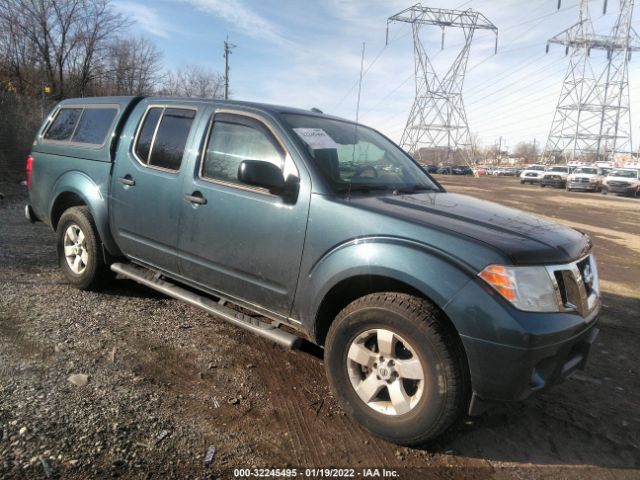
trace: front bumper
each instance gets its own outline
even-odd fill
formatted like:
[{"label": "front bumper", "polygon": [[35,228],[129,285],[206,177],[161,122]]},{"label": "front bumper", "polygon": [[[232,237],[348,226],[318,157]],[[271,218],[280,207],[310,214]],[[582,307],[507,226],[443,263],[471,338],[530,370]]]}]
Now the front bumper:
[{"label": "front bumper", "polygon": [[599,185],[596,183],[574,182],[568,182],[567,184],[568,188],[579,190],[586,190],[595,191],[599,189]]},{"label": "front bumper", "polygon": [[466,337],[462,338],[469,362],[478,362],[482,364],[482,371],[473,382],[474,393],[482,399],[506,401],[523,400],[535,392],[543,390],[563,381],[566,377],[576,370],[585,369],[590,349],[599,332],[594,319],[585,330],[558,343],[534,349],[524,349],[501,345]]},{"label": "front bumper", "polygon": [[634,195],[638,191],[638,187],[628,186],[619,186],[603,185],[603,191],[612,193],[616,193],[628,195]]},{"label": "front bumper", "polygon": [[585,367],[591,347],[598,333],[596,326],[600,310],[599,299],[585,318],[575,312],[541,313],[525,312],[515,309],[490,289],[477,282],[471,282],[445,306],[445,312],[459,331],[466,354],[475,399],[505,401],[518,401],[560,382],[574,371]]},{"label": "front bumper", "polygon": [[540,184],[546,186],[560,187],[564,187],[566,184],[566,180],[552,178],[554,179],[545,178],[540,179]]}]

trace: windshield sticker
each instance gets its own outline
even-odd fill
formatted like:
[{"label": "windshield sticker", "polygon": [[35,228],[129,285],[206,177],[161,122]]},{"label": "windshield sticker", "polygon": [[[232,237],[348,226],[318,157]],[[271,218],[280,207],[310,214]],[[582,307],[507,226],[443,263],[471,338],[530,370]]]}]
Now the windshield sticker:
[{"label": "windshield sticker", "polygon": [[321,128],[292,128],[298,135],[303,140],[314,150],[323,149],[337,149],[337,143]]}]

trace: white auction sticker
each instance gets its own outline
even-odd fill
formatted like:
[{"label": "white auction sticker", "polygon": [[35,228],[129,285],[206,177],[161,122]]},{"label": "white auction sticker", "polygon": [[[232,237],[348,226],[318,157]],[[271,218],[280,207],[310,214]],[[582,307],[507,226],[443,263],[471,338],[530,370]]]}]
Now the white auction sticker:
[{"label": "white auction sticker", "polygon": [[322,128],[295,128],[293,129],[313,150],[324,149],[337,149],[337,144]]}]

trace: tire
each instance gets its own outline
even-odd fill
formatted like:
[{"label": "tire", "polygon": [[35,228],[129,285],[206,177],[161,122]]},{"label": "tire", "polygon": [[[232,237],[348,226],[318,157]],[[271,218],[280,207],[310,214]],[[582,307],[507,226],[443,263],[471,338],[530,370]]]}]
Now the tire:
[{"label": "tire", "polygon": [[114,276],[104,261],[102,245],[92,217],[87,207],[74,207],[65,211],[61,217],[56,230],[58,262],[64,275],[71,285],[81,290],[95,290],[100,288]]},{"label": "tire", "polygon": [[520,184],[525,184],[525,181],[524,180],[520,180]]},{"label": "tire", "polygon": [[345,411],[368,431],[394,443],[410,446],[420,445],[442,434],[469,405],[469,376],[463,349],[458,337],[436,307],[426,300],[400,293],[377,293],[358,298],[340,312],[330,327],[325,346],[325,366],[331,389]]},{"label": "tire", "polygon": [[547,186],[541,183],[540,186],[541,188],[545,188]]}]

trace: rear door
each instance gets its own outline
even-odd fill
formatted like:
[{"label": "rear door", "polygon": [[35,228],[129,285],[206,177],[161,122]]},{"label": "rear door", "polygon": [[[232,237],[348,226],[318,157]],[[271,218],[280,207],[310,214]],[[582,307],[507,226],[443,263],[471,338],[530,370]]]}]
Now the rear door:
[{"label": "rear door", "polygon": [[[180,240],[181,266],[184,276],[204,286],[233,298],[257,305],[285,316],[289,314],[297,282],[309,207],[310,183],[305,170],[295,163],[289,154],[285,136],[278,132],[274,125],[260,116],[243,112],[219,111],[210,120],[204,140],[203,150],[191,175],[185,177],[184,192],[196,201],[183,201]],[[285,199],[261,188],[252,187],[238,181],[238,167],[242,160],[258,160],[274,163],[282,169],[285,179],[290,175],[300,178],[300,189],[295,199]]]},{"label": "rear door", "polygon": [[186,148],[193,134],[198,112],[197,107],[173,102],[161,103],[149,103],[145,101],[136,110],[141,120],[122,134],[124,139],[128,132],[132,139],[129,148],[119,149],[112,177],[111,196],[111,213],[112,231],[121,250],[131,258],[169,272],[179,273],[177,248],[180,210],[182,203],[182,173],[194,152]]}]

